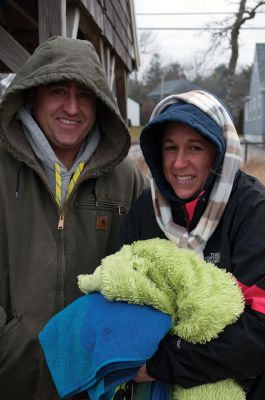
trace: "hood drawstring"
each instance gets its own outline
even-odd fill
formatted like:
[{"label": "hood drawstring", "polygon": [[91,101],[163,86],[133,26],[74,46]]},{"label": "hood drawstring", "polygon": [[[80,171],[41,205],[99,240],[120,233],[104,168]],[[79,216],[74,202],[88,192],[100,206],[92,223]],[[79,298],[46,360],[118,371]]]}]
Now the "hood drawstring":
[{"label": "hood drawstring", "polygon": [[[61,202],[62,204],[61,197],[62,199],[61,178],[61,171],[59,163],[55,162],[55,168],[56,190],[56,201],[59,207],[61,208]],[[68,186],[67,191],[66,198],[67,200],[73,189],[83,169],[85,164],[84,162],[80,162],[77,167],[77,168],[72,177]],[[20,165],[17,171],[16,180],[16,186],[15,195],[17,199],[19,197],[20,183],[20,179],[21,171],[24,167],[23,163],[22,165]]]},{"label": "hood drawstring", "polygon": [[17,171],[16,182],[16,188],[15,195],[17,199],[19,197],[20,181],[20,175],[22,168],[23,170],[24,165],[23,164],[21,165],[20,166]]},{"label": "hood drawstring", "polygon": [[[60,209],[62,208],[62,189],[61,184],[62,180],[61,175],[61,170],[59,162],[55,162],[55,172],[56,188],[55,192],[56,197],[56,201]],[[80,162],[77,167],[77,168],[72,177],[68,186],[66,196],[66,200],[67,200],[73,190],[74,187],[83,169],[85,164],[84,162]]]}]

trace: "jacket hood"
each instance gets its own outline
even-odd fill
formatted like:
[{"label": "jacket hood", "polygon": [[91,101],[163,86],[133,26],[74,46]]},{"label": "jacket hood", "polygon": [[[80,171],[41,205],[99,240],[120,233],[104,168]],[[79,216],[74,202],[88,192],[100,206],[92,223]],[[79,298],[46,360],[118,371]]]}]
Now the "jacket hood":
[{"label": "jacket hood", "polygon": [[90,89],[95,95],[97,99],[97,122],[102,134],[102,139],[91,160],[92,167],[96,166],[101,170],[112,168],[121,162],[127,154],[130,146],[130,136],[125,123],[120,114],[115,100],[109,87],[105,73],[94,48],[89,41],[59,37],[52,37],[40,45],[17,73],[7,90],[3,98],[0,109],[0,137],[9,151],[23,161],[32,161],[32,151],[15,116],[18,109],[27,101],[30,90],[35,87],[65,80],[75,80]]},{"label": "jacket hood", "polygon": [[[141,134],[140,141],[141,147],[145,160],[158,187],[163,195],[170,200],[175,201],[177,197],[173,190],[167,182],[163,174],[162,159],[162,148],[161,141],[167,124],[171,122],[177,122],[185,124],[191,127],[214,145],[216,150],[216,155],[212,169],[213,173],[209,175],[207,180],[204,185],[204,189],[209,189],[212,185],[214,180],[215,174],[221,166],[224,157],[226,145],[222,129],[208,114],[195,105],[179,100],[173,103],[169,102],[161,111],[156,114],[144,128]],[[179,199],[183,203],[193,199],[187,199],[183,201]]]}]

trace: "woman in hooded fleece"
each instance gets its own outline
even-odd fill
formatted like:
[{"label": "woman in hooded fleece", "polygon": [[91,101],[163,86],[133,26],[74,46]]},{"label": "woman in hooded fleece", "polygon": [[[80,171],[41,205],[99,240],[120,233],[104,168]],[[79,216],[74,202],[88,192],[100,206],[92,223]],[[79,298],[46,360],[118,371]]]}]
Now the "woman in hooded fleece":
[{"label": "woman in hooded fleece", "polygon": [[138,383],[156,379],[173,384],[178,384],[186,388],[230,378],[237,380],[245,388],[247,400],[261,400],[265,392],[265,197],[265,187],[254,178],[240,171],[241,156],[238,136],[228,112],[216,97],[205,91],[191,91],[191,92],[170,96],[161,101],[154,110],[149,123],[144,128],[141,134],[140,143],[143,154],[150,171],[150,188],[145,190],[127,216],[123,225],[121,235],[121,245],[156,237],[167,238],[178,246],[190,249],[198,253],[206,260],[232,273],[236,278],[244,294],[246,307],[244,312],[236,323],[226,327],[219,337],[205,344],[193,344],[174,336],[168,335],[162,340],[156,353],[146,364],[141,367],[135,379]]}]

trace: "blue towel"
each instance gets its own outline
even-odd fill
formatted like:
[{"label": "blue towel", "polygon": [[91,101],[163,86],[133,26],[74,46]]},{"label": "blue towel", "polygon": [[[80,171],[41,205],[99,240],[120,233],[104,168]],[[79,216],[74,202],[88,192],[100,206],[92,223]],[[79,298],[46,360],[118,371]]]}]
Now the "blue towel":
[{"label": "blue towel", "polygon": [[44,352],[48,366],[60,397],[66,397],[87,390],[91,400],[109,400],[113,397],[116,386],[133,379],[137,371],[155,352],[160,341],[171,328],[172,320],[170,316],[145,305],[141,306],[115,301],[111,302],[107,300],[99,293],[91,293],[76,300],[51,319],[39,335],[40,342]]}]

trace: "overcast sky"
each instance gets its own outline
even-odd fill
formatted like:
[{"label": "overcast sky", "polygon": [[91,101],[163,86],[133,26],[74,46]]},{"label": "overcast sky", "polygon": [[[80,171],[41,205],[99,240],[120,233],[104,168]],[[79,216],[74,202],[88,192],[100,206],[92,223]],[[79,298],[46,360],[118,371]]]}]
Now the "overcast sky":
[{"label": "overcast sky", "polygon": [[[187,28],[202,27],[211,22],[216,22],[216,26],[220,26],[218,21],[229,17],[229,15],[212,14],[204,15],[200,14],[194,15],[138,15],[141,13],[175,13],[232,12],[236,10],[238,1],[222,0],[202,0],[204,1],[192,0],[179,1],[173,0],[134,0],[138,33],[145,32],[139,28],[147,27],[183,27]],[[177,61],[180,63],[193,65],[203,57],[205,52],[209,47],[209,43],[210,34],[197,30],[153,30],[153,42],[150,47],[152,53],[159,52],[164,63]],[[255,19],[249,21],[246,26],[251,27],[264,27],[264,30],[242,30],[240,37],[240,48],[239,65],[251,65],[253,62],[255,47],[255,43],[265,43],[265,14],[258,14]],[[222,53],[217,57],[209,59],[205,66],[209,67],[220,64],[222,62],[226,63],[230,53],[224,49]],[[148,57],[142,55],[141,59],[142,63],[142,69],[144,69],[149,61]],[[253,4],[254,0],[248,0],[249,5]]]}]

